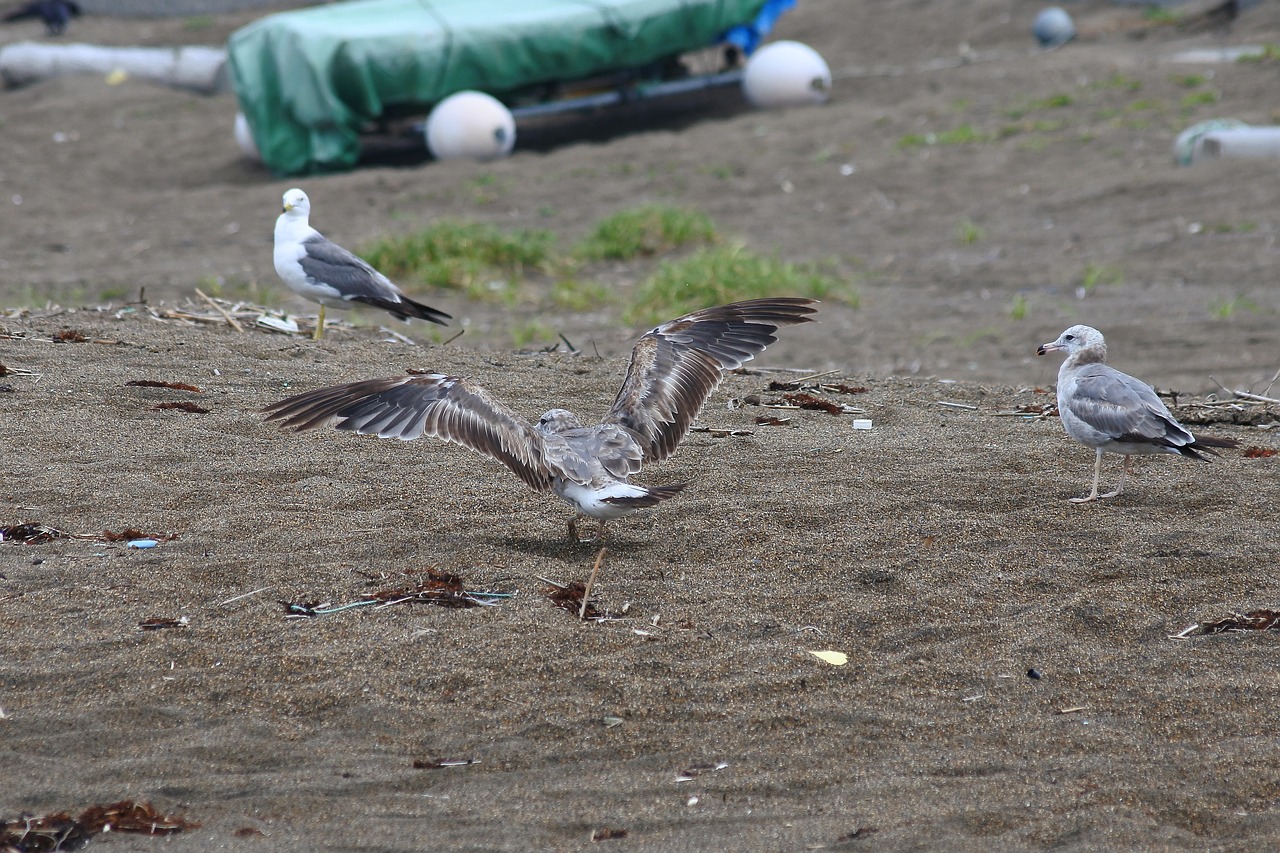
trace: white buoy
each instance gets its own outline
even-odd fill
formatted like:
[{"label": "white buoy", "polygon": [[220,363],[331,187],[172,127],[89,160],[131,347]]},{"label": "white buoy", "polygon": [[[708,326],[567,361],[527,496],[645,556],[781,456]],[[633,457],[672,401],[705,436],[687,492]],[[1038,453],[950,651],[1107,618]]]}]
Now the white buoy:
[{"label": "white buoy", "polygon": [[1196,162],[1206,159],[1224,158],[1241,159],[1280,158],[1280,126],[1250,126],[1213,130],[1201,137],[1194,145],[1191,161]]},{"label": "white buoy", "polygon": [[244,157],[257,162],[261,162],[261,156],[248,124],[246,116],[241,112],[237,112],[234,123],[234,136],[238,146]]},{"label": "white buoy", "polygon": [[1063,44],[1075,37],[1076,33],[1075,27],[1071,17],[1065,10],[1059,7],[1049,7],[1040,12],[1033,25],[1032,31],[1034,36],[1042,47],[1055,47]]},{"label": "white buoy", "polygon": [[1218,118],[1196,123],[1179,134],[1173,145],[1174,164],[1186,166],[1205,157],[1202,141],[1206,136],[1217,131],[1230,130],[1249,127],[1244,121],[1228,118]]},{"label": "white buoy", "polygon": [[768,108],[795,106],[826,103],[832,83],[829,67],[818,52],[803,43],[792,41],[778,41],[760,48],[748,59],[742,83],[745,96],[755,107]]},{"label": "white buoy", "polygon": [[427,148],[435,158],[441,160],[465,158],[483,161],[499,159],[509,155],[514,145],[516,133],[514,118],[508,108],[490,95],[476,91],[464,91],[453,94],[436,105],[427,118],[424,131]]}]

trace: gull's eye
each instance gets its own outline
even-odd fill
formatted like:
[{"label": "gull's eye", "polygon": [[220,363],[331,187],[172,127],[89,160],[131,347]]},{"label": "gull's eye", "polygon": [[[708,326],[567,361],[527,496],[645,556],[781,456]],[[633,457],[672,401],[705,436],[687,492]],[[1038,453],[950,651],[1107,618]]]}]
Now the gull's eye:
[{"label": "gull's eye", "polygon": [[1075,340],[1075,336],[1069,334],[1064,336],[1064,340],[1069,341]]}]

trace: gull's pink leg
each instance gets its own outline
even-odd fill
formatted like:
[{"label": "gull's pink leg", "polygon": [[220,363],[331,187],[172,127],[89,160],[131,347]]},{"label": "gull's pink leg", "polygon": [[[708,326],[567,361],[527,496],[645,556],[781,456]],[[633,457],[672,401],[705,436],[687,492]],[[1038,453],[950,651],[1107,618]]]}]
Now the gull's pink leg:
[{"label": "gull's pink leg", "polygon": [[1099,447],[1096,452],[1095,467],[1094,475],[1091,492],[1088,496],[1077,498],[1069,498],[1070,502],[1075,503],[1085,503],[1097,500],[1099,496],[1098,491],[1101,464],[1103,455],[1103,450]]},{"label": "gull's pink leg", "polygon": [[1123,489],[1127,475],[1132,471],[1133,457],[1126,454],[1123,458],[1120,480],[1117,487],[1114,491],[1098,496],[1102,498],[1109,498],[1117,496],[1123,493]]}]

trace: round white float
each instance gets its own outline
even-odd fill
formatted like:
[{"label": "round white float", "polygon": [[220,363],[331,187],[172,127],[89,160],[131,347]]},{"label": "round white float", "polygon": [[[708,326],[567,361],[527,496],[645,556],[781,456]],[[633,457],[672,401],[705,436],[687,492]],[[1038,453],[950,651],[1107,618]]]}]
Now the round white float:
[{"label": "round white float", "polygon": [[792,41],[778,41],[760,48],[748,60],[741,85],[747,98],[754,105],[761,108],[784,107],[826,103],[832,83],[829,67],[818,52],[803,43]]},{"label": "round white float", "polygon": [[241,112],[237,112],[234,123],[234,137],[242,153],[246,158],[261,163],[261,156],[252,135],[245,115]]},{"label": "round white float", "polygon": [[1075,27],[1071,17],[1065,10],[1059,7],[1049,7],[1039,13],[1033,25],[1032,31],[1039,44],[1044,47],[1054,47],[1064,44],[1076,35]]},{"label": "round white float", "polygon": [[483,161],[498,159],[509,155],[514,145],[516,133],[514,118],[508,108],[490,95],[476,91],[462,91],[448,97],[436,105],[427,118],[424,131],[427,148],[435,158],[441,160],[467,158]]}]

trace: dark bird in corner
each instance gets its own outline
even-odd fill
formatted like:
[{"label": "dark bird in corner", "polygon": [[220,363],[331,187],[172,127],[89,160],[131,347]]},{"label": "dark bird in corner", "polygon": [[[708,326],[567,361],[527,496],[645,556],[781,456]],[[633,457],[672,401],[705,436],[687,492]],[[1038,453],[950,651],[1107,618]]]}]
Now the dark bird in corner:
[{"label": "dark bird in corner", "polygon": [[64,32],[72,17],[82,14],[79,5],[71,0],[34,0],[25,5],[4,15],[3,19],[5,23],[30,18],[40,18],[45,24],[49,35],[59,35]]}]

